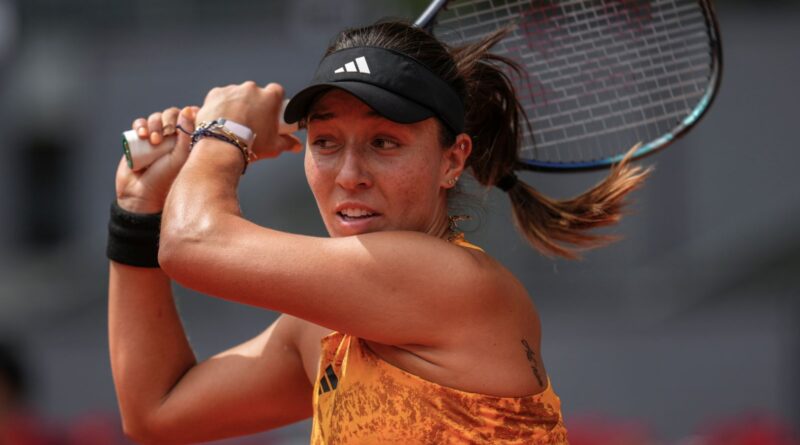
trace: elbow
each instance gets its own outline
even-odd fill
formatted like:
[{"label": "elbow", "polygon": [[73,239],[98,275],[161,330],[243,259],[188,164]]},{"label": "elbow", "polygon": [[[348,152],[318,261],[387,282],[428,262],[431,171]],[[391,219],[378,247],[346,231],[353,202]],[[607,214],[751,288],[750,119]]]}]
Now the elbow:
[{"label": "elbow", "polygon": [[129,440],[135,443],[145,444],[150,442],[149,438],[141,428],[135,427],[124,421],[123,422],[122,427],[124,436]]},{"label": "elbow", "polygon": [[171,233],[163,228],[159,239],[158,260],[159,265],[164,272],[171,277],[175,271],[175,267],[180,263],[180,257],[185,247],[185,240],[182,240],[178,234]]},{"label": "elbow", "polygon": [[162,222],[161,231],[159,241],[158,259],[159,265],[165,273],[174,279],[177,279],[176,274],[180,274],[182,270],[191,269],[191,258],[199,258],[192,253],[202,246],[202,242],[210,238],[211,226],[207,221],[193,222],[185,221],[177,221],[173,218]]},{"label": "elbow", "polygon": [[135,443],[144,445],[151,444],[167,445],[174,444],[182,444],[186,441],[177,441],[160,432],[145,421],[131,421],[123,417],[122,426],[123,433],[126,438]]},{"label": "elbow", "polygon": [[164,272],[171,276],[175,270],[175,266],[180,262],[179,258],[181,254],[181,250],[184,249],[185,241],[181,240],[180,235],[168,230],[164,230],[163,226],[159,239],[158,260],[159,265]]},{"label": "elbow", "polygon": [[143,444],[160,443],[158,439],[151,431],[141,419],[133,419],[129,416],[122,415],[122,429],[125,437],[135,443]]}]

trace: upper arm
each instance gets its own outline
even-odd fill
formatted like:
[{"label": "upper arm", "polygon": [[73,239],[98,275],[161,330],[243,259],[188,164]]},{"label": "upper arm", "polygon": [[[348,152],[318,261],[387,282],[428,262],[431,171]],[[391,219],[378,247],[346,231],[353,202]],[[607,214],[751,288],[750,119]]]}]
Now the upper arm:
[{"label": "upper arm", "polygon": [[188,371],[165,397],[159,407],[148,419],[147,434],[160,443],[192,443],[255,433],[287,424],[309,417],[312,412],[312,388],[303,369],[301,358],[295,345],[298,328],[291,318],[282,316],[264,332],[252,339],[199,363]]},{"label": "upper arm", "polygon": [[170,276],[188,287],[220,297],[293,315],[316,324],[385,344],[433,344],[442,341],[450,323],[466,324],[477,322],[492,311],[495,294],[505,291],[494,262],[485,256],[421,233],[409,232],[379,232],[340,238],[318,238],[291,234],[264,228],[233,215],[222,215],[222,220],[210,225],[203,233],[184,235],[178,245],[166,246],[173,251],[169,256],[162,253],[162,265]]}]

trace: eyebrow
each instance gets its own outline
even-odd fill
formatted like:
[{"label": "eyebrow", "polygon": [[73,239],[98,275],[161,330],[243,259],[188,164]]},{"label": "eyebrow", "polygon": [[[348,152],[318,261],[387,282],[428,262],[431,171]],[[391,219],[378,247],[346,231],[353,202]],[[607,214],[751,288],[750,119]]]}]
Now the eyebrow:
[{"label": "eyebrow", "polygon": [[[308,116],[307,122],[316,121],[325,121],[333,119],[338,116],[333,112],[313,112]],[[384,117],[372,109],[363,114],[365,116],[375,118],[382,118]]]}]

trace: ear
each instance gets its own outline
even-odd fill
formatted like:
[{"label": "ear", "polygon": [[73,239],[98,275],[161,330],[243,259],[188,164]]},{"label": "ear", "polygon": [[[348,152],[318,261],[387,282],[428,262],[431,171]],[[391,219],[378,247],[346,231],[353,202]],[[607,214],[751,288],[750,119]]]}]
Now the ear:
[{"label": "ear", "polygon": [[468,158],[472,150],[472,141],[470,136],[465,133],[457,134],[454,144],[446,149],[443,155],[444,158],[442,176],[442,187],[447,189],[455,187],[456,184],[464,170]]}]

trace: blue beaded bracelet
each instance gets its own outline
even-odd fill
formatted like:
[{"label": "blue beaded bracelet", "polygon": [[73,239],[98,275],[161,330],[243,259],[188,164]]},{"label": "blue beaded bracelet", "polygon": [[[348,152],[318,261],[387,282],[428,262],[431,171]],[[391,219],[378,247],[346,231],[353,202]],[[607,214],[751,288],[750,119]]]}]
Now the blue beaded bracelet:
[{"label": "blue beaded bracelet", "polygon": [[244,147],[237,141],[223,134],[201,127],[197,129],[192,133],[191,138],[190,151],[198,141],[206,137],[209,137],[226,142],[233,145],[239,149],[243,157],[244,163],[244,167],[241,174],[244,175],[250,162],[246,147]]}]

